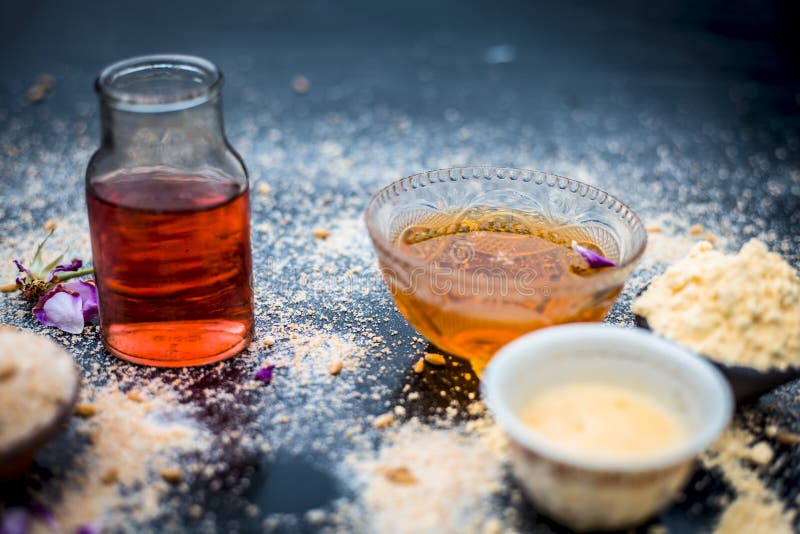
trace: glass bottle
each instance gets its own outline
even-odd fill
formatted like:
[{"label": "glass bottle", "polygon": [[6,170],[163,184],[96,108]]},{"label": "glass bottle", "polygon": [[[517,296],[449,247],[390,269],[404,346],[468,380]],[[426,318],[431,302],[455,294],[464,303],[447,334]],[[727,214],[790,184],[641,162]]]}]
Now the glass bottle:
[{"label": "glass bottle", "polygon": [[243,161],[227,141],[224,131],[221,101],[222,74],[212,63],[197,57],[173,55],[135,57],[106,67],[95,82],[100,101],[102,136],[101,145],[90,160],[86,175],[86,193],[103,342],[108,350],[120,358],[145,365],[178,367],[204,364],[228,358],[248,346],[253,334],[253,303],[248,176]]}]

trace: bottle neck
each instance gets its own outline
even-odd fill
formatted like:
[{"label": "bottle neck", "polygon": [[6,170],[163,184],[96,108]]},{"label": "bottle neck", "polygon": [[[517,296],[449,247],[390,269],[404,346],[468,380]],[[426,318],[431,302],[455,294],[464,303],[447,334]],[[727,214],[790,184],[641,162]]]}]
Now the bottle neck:
[{"label": "bottle neck", "polygon": [[122,106],[101,97],[100,107],[101,111],[102,145],[115,150],[145,152],[154,151],[174,150],[186,146],[195,149],[202,146],[208,149],[218,146],[222,149],[226,144],[220,95],[214,96],[189,107],[172,110],[150,110],[145,106]]}]

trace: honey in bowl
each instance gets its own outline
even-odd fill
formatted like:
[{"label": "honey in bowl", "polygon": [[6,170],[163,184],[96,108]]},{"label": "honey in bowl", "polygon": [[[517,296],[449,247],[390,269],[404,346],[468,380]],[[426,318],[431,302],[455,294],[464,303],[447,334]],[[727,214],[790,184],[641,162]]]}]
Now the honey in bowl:
[{"label": "honey in bowl", "polygon": [[390,281],[398,308],[432,343],[447,351],[470,360],[478,375],[496,350],[510,341],[530,331],[560,323],[601,321],[621,290],[623,282],[592,288],[591,277],[608,268],[594,268],[570,246],[574,242],[603,256],[613,258],[617,253],[613,237],[601,227],[561,223],[537,213],[490,207],[474,207],[456,212],[440,212],[417,221],[399,232],[394,244],[404,256],[412,258],[421,266],[412,271],[404,285]]},{"label": "honey in bowl", "polygon": [[576,381],[550,388],[535,395],[522,409],[519,416],[524,424],[558,447],[592,458],[622,455],[626,457],[647,455],[677,446],[688,439],[688,431],[675,415],[645,393],[620,385],[604,382]]}]

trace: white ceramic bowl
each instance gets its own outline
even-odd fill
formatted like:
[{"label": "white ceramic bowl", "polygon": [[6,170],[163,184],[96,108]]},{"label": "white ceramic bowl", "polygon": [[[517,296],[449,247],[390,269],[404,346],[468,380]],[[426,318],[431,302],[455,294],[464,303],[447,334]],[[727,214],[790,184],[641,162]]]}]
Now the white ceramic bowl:
[{"label": "white ceramic bowl", "polygon": [[[693,469],[695,457],[713,442],[728,424],[734,409],[733,397],[727,381],[710,363],[680,347],[645,331],[594,324],[572,324],[543,329],[524,336],[503,347],[491,361],[483,377],[482,394],[497,423],[510,436],[512,468],[531,500],[541,512],[576,530],[606,530],[623,528],[641,523],[669,504],[686,483]],[[518,414],[537,391],[576,380],[600,380],[645,392],[682,422],[688,430],[688,438],[677,446],[645,455],[627,458],[623,456],[592,457],[555,445],[522,422]]]}]

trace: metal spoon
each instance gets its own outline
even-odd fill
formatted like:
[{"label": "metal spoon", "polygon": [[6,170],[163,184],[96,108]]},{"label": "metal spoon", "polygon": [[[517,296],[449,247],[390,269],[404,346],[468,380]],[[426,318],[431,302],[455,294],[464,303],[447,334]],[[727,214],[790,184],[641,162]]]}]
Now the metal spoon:
[{"label": "metal spoon", "polygon": [[[766,370],[761,370],[753,367],[740,365],[731,365],[720,362],[708,356],[700,354],[700,356],[706,359],[718,368],[729,382],[733,391],[737,404],[744,404],[754,401],[764,394],[780,386],[800,378],[800,367],[792,366],[782,369],[773,367]],[[652,331],[645,317],[634,313],[634,323],[639,327]],[[646,291],[651,283],[647,283],[636,295],[636,299]]]}]

